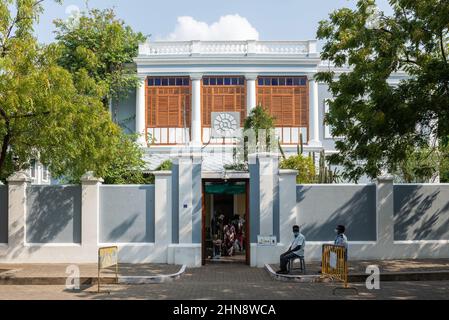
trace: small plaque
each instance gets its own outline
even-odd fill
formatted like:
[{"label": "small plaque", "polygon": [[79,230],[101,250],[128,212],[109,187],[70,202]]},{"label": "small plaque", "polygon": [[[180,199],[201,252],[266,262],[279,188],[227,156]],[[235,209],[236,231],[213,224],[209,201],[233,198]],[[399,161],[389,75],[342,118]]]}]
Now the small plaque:
[{"label": "small plaque", "polygon": [[267,246],[276,246],[277,244],[277,240],[276,236],[266,236],[258,235],[257,237],[258,241],[258,245]]}]

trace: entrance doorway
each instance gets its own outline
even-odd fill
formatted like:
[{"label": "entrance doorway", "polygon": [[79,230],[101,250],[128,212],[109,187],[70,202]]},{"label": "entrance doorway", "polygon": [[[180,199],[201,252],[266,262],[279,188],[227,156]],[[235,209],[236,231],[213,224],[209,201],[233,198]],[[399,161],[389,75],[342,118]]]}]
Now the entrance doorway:
[{"label": "entrance doorway", "polygon": [[231,263],[244,263],[249,264],[249,184],[247,179],[237,180],[209,180],[203,180],[202,241],[202,264],[216,262]]}]

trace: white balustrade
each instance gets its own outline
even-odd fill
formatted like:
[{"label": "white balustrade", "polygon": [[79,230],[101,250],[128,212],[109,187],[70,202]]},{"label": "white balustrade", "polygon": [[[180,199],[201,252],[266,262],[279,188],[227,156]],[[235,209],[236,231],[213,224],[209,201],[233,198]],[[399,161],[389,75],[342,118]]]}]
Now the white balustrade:
[{"label": "white balustrade", "polygon": [[316,49],[316,40],[304,41],[259,41],[249,40],[247,41],[171,41],[149,42],[144,43],[139,46],[139,56],[172,56],[180,55],[184,56],[193,55],[221,55],[225,54],[248,55],[256,54],[257,55],[302,55],[317,54]]}]

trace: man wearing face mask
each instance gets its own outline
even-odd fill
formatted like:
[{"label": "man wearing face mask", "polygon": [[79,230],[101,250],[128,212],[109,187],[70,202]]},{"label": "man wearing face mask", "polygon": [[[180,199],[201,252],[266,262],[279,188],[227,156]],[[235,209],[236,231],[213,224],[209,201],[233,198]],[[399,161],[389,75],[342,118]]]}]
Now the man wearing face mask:
[{"label": "man wearing face mask", "polygon": [[345,259],[347,262],[348,252],[348,241],[346,235],[344,234],[345,230],[345,226],[341,225],[338,225],[335,230],[335,231],[337,234],[337,235],[334,241],[334,245],[342,246],[345,247]]},{"label": "man wearing face mask", "polygon": [[287,265],[290,259],[293,259],[297,257],[303,257],[304,255],[305,239],[304,235],[300,233],[300,229],[298,225],[294,225],[293,230],[294,238],[288,250],[280,256],[280,270],[277,271],[278,274],[284,274],[288,273],[287,269]]}]

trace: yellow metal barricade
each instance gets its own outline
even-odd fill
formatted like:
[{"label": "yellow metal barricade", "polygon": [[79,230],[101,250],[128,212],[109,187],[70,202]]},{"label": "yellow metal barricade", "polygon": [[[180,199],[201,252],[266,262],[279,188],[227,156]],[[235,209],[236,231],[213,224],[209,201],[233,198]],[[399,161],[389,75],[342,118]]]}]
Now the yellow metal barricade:
[{"label": "yellow metal barricade", "polygon": [[351,289],[357,291],[357,289],[348,285],[348,268],[346,254],[346,248],[342,246],[328,244],[324,244],[322,248],[322,277],[329,278],[334,281],[340,281],[344,283],[342,288],[337,287],[333,291],[334,295],[337,289]]},{"label": "yellow metal barricade", "polygon": [[118,247],[116,246],[111,246],[109,247],[103,247],[98,249],[98,292],[100,292],[100,273],[102,268],[106,268],[111,266],[115,266],[116,280],[117,285],[118,283]]}]

